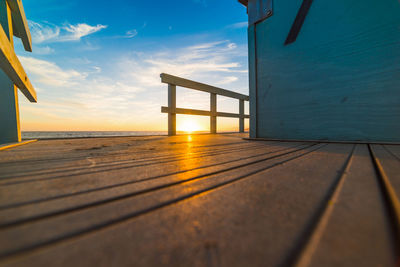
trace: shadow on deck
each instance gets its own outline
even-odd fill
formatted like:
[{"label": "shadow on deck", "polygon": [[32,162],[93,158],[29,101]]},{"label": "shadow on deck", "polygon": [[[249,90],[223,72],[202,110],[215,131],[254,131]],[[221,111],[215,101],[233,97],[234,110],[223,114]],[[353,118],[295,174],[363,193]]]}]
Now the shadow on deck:
[{"label": "shadow on deck", "polygon": [[388,145],[340,144],[243,140],[244,134],[225,134],[164,137],[141,137],[46,140],[0,152],[0,266],[85,266],[89,265],[116,266],[394,266],[398,260],[399,238],[398,196],[400,188],[400,146]]}]

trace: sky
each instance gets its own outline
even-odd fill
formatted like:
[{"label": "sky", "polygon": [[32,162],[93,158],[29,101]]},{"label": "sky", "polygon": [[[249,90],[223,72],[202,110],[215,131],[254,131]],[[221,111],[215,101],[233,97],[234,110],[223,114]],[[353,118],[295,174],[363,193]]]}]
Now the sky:
[{"label": "sky", "polygon": [[[22,131],[165,131],[167,127],[167,114],[161,114],[161,106],[167,106],[167,85],[160,82],[160,73],[167,73],[242,93],[248,95],[247,34],[247,16],[245,7],[234,0],[184,0],[168,1],[164,0],[142,1],[137,0],[112,2],[101,0],[71,0],[67,1],[51,0],[22,0],[32,36],[33,46],[33,53],[24,51],[22,43],[15,39],[15,50],[38,94],[38,103],[30,103],[23,95],[19,93],[21,124]],[[186,108],[209,109],[209,94],[177,87],[177,107]],[[178,115],[178,131],[187,124],[196,125],[199,130],[207,130],[209,126],[209,117]],[[238,100],[218,97],[218,111],[238,112]],[[218,119],[218,131],[238,130],[238,119]]]}]

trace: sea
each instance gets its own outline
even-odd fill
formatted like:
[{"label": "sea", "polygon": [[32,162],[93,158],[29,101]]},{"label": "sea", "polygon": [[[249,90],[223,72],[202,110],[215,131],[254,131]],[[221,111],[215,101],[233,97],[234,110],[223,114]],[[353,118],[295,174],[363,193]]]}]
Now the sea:
[{"label": "sea", "polygon": [[118,137],[141,136],[158,136],[167,135],[167,131],[22,131],[21,135],[23,140],[32,139],[52,139],[75,138],[79,138],[100,137]]}]

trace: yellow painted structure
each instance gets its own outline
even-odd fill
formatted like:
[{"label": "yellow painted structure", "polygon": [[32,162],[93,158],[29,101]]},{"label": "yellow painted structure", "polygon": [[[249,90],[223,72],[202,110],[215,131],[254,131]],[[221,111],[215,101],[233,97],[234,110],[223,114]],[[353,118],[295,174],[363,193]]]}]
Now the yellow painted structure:
[{"label": "yellow painted structure", "polygon": [[21,142],[18,101],[18,87],[30,102],[37,102],[37,98],[36,93],[21,64],[14,51],[14,36],[20,38],[26,51],[32,52],[32,44],[31,37],[25,14],[21,0],[0,0],[0,90],[0,143],[6,143]]}]

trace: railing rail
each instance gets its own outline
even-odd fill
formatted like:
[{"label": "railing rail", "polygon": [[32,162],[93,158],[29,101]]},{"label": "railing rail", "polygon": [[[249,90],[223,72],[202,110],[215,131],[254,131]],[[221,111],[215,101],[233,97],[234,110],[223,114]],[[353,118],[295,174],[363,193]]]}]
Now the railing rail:
[{"label": "railing rail", "polygon": [[[249,101],[249,96],[224,89],[201,83],[189,80],[168,74],[163,73],[159,76],[161,77],[161,82],[168,84],[168,107],[161,107],[161,113],[168,113],[168,135],[172,136],[176,134],[176,114],[196,115],[203,116],[210,116],[210,132],[214,134],[217,132],[217,117],[222,117],[239,118],[239,132],[244,132],[244,120],[250,116],[244,113],[244,105],[245,101]],[[210,93],[210,111],[192,109],[176,108],[176,86],[178,86],[186,88]],[[239,101],[239,113],[217,112],[217,95],[219,95],[240,100]]]}]

